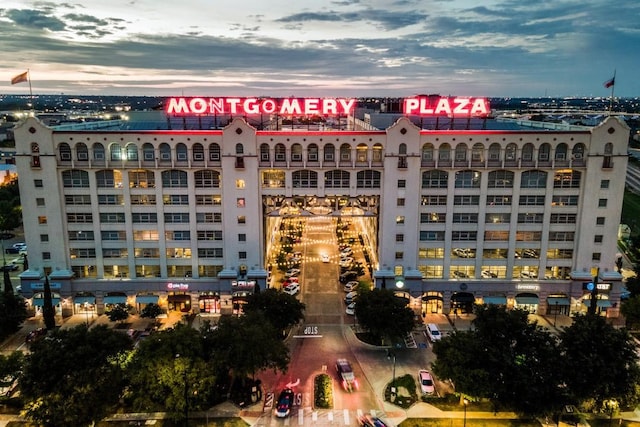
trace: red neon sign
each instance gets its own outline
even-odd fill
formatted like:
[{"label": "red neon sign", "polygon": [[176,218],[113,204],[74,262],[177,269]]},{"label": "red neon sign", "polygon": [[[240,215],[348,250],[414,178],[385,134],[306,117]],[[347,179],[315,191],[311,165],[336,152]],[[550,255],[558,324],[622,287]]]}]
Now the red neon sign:
[{"label": "red neon sign", "polygon": [[418,97],[404,98],[403,111],[405,115],[432,116],[463,117],[487,117],[490,113],[489,101],[485,98],[455,97],[425,96],[416,96]]},{"label": "red neon sign", "polygon": [[212,115],[221,114],[243,115],[264,114],[293,115],[351,115],[356,104],[356,99],[340,98],[229,98],[225,97],[213,98],[193,97],[195,98],[175,97],[168,100],[166,108],[167,114],[180,115]]}]

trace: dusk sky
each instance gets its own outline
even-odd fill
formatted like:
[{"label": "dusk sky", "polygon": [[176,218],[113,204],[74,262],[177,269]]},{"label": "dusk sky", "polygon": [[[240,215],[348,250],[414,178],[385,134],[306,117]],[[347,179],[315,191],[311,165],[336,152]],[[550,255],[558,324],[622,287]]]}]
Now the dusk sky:
[{"label": "dusk sky", "polygon": [[640,97],[640,0],[391,0],[387,1],[371,0],[234,0],[87,0],[63,2],[4,0],[0,4],[0,94],[29,94],[29,83],[10,84],[11,78],[29,69],[33,94],[199,96],[409,96],[422,93],[477,96],[608,96],[612,93],[602,85],[616,73],[615,96]]}]

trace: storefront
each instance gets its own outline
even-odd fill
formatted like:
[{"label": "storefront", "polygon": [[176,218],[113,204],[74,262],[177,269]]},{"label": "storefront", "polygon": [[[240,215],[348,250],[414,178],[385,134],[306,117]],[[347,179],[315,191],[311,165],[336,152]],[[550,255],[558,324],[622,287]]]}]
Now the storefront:
[{"label": "storefront", "polygon": [[466,292],[454,292],[451,298],[451,311],[455,314],[462,314],[466,313],[469,314],[473,313],[473,308],[475,301],[475,297],[472,293]]},{"label": "storefront", "polygon": [[547,303],[547,309],[546,313],[549,315],[555,315],[553,316],[562,315],[569,315],[571,303],[570,302],[570,298],[563,294],[555,294],[547,297],[546,301]]},{"label": "storefront", "polygon": [[[39,292],[35,293],[32,299],[32,306],[35,312],[35,316],[42,316],[42,309],[44,305],[44,292]],[[54,309],[56,315],[62,315],[61,299],[60,294],[55,292],[51,292],[51,297],[52,305]]]},{"label": "storefront", "polygon": [[73,298],[73,314],[83,314],[93,317],[96,313],[96,297],[92,293],[86,292],[82,292],[76,294]]},{"label": "storefront", "polygon": [[521,293],[516,295],[514,308],[524,310],[530,313],[536,313],[538,309],[539,302],[539,298],[536,294],[530,293]]},{"label": "storefront", "polygon": [[505,295],[500,294],[496,294],[494,295],[488,295],[483,297],[483,303],[489,305],[499,305],[506,306],[507,304],[507,299]]},{"label": "storefront", "polygon": [[422,296],[422,314],[435,314],[442,313],[443,307],[443,297],[441,293],[437,292],[431,292],[431,291]]},{"label": "storefront", "polygon": [[137,295],[136,296],[136,308],[138,312],[142,311],[146,305],[151,304],[158,304],[159,299],[158,295],[152,294],[139,294]]},{"label": "storefront", "polygon": [[125,293],[121,292],[108,292],[103,298],[103,302],[105,306],[105,311],[109,311],[119,304],[127,305],[127,297]]},{"label": "storefront", "polygon": [[213,314],[220,313],[220,307],[221,309],[220,301],[220,297],[219,293],[211,291],[206,292],[201,292],[198,298],[199,311],[200,313]]}]

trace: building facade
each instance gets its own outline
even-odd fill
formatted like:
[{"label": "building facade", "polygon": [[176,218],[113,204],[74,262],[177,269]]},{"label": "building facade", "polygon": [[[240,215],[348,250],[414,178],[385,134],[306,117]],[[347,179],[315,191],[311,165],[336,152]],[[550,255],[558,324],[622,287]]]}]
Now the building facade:
[{"label": "building facade", "polygon": [[617,317],[622,279],[616,268],[617,238],[625,181],[629,127],[612,116],[596,127],[569,131],[544,129],[509,131],[483,130],[423,130],[404,116],[385,130],[340,131],[324,130],[258,130],[239,117],[220,130],[69,131],[48,127],[33,117],[15,127],[16,156],[29,268],[20,275],[22,291],[36,312],[41,304],[44,276],[48,276],[60,313],[102,312],[111,304],[126,302],[139,309],[152,301],[180,311],[218,312],[257,287],[268,287],[274,245],[284,218],[318,216],[348,218],[357,223],[375,286],[392,288],[424,312],[466,312],[474,302],[501,304],[543,314],[583,312],[593,296],[601,313]]}]

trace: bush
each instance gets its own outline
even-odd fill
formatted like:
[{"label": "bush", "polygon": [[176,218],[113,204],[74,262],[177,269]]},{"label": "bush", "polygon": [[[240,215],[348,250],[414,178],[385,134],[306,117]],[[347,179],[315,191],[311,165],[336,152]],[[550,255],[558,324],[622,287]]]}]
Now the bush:
[{"label": "bush", "polygon": [[330,376],[326,374],[322,374],[315,377],[314,382],[314,406],[317,408],[332,408],[333,404],[332,387],[332,380]]}]

